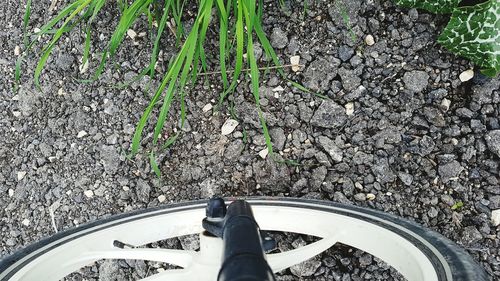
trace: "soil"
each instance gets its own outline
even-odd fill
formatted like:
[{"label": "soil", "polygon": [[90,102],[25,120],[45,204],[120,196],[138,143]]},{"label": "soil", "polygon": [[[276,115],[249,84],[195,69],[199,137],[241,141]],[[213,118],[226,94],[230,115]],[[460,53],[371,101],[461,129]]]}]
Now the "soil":
[{"label": "soil", "polygon": [[[351,28],[344,22],[336,4],[328,0],[309,1],[306,15],[300,1],[285,1],[285,8],[276,1],[265,1],[264,28],[283,63],[288,64],[291,56],[298,55],[303,66],[297,73],[287,68],[287,77],[323,95],[304,94],[273,71],[262,75],[261,91],[262,105],[273,142],[275,154],[283,163],[258,155],[266,146],[249,86],[245,78],[220,110],[215,110],[220,89],[220,76],[208,76],[191,90],[187,97],[188,121],[175,145],[158,155],[162,176],[160,181],[151,170],[146,152],[151,147],[152,125],[146,128],[142,151],[136,158],[127,158],[134,129],[152,94],[147,77],[120,90],[113,86],[135,77],[149,61],[151,46],[148,36],[125,40],[113,62],[98,81],[83,84],[79,68],[85,34],[79,27],[56,46],[41,77],[42,91],[34,87],[33,74],[38,57],[34,53],[24,61],[20,89],[14,90],[15,48],[23,45],[22,21],[24,8],[15,0],[0,3],[0,72],[0,256],[4,256],[55,232],[115,214],[175,202],[210,197],[214,195],[235,196],[266,195],[315,198],[374,208],[413,220],[442,234],[465,248],[485,269],[492,279],[500,278],[500,229],[491,222],[492,211],[500,208],[500,78],[488,79],[476,71],[473,80],[461,82],[458,74],[473,67],[469,62],[451,54],[435,42],[446,21],[447,17],[432,15],[420,10],[399,8],[389,1],[344,1]],[[282,280],[328,280],[401,279],[398,273],[359,250],[339,247],[301,267],[283,272]],[[118,9],[111,0],[94,25],[93,50],[103,49],[118,20]],[[145,264],[123,262],[118,265],[99,263],[74,276],[74,280],[129,278],[113,273],[136,268],[144,268]],[[36,1],[29,26],[30,31],[48,21],[64,4],[59,3],[49,12],[50,0]],[[217,24],[212,25],[206,50],[211,70],[217,70]],[[162,75],[176,49],[174,36],[164,37],[160,65]],[[231,116],[232,107],[239,124],[231,134],[223,136],[220,128]],[[173,135],[180,111],[175,105],[164,136]],[[302,244],[308,238],[294,237],[283,242],[281,248]],[[138,34],[149,31],[144,18],[132,27]],[[90,74],[98,60],[97,51],[89,69]],[[366,45],[365,37],[373,36],[374,45]],[[260,57],[260,64],[266,66],[265,57]],[[160,78],[151,81],[154,89]],[[203,112],[208,103],[214,108]],[[130,278],[146,271],[138,270]]]}]

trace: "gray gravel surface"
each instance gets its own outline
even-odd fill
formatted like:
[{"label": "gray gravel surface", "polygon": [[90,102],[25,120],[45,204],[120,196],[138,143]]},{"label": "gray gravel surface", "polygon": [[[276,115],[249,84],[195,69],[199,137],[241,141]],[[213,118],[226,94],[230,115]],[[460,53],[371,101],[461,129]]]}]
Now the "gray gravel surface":
[{"label": "gray gravel surface", "polygon": [[[15,48],[22,45],[22,8],[18,1],[8,0],[0,4],[0,188],[0,256],[4,256],[55,232],[115,214],[172,202],[210,197],[215,194],[228,196],[265,195],[317,198],[373,208],[414,220],[442,234],[468,250],[494,280],[500,278],[500,231],[491,221],[491,211],[500,208],[500,79],[485,79],[478,72],[471,81],[463,83],[458,78],[460,73],[472,67],[470,63],[454,56],[436,44],[436,38],[446,22],[444,17],[396,7],[389,1],[345,1],[352,28],[346,28],[338,9],[328,0],[310,1],[306,16],[299,1],[286,1],[286,11],[280,8],[277,1],[266,1],[264,27],[284,64],[294,55],[300,56],[304,68],[297,72],[287,71],[289,77],[324,95],[327,99],[300,92],[274,73],[264,75],[261,90],[263,109],[278,158],[294,161],[300,165],[286,165],[258,156],[265,143],[248,85],[241,83],[232,99],[240,124],[231,135],[221,136],[221,127],[229,117],[228,111],[201,110],[209,103],[215,106],[220,84],[218,77],[209,77],[206,83],[200,83],[188,95],[188,120],[180,139],[173,148],[159,155],[163,176],[160,182],[149,168],[147,155],[141,153],[131,161],[126,158],[134,128],[151,95],[145,78],[122,90],[110,87],[133,77],[147,64],[150,47],[147,37],[125,40],[117,55],[116,64],[108,68],[99,81],[88,84],[75,81],[82,76],[78,68],[83,46],[83,31],[67,35],[55,48],[42,75],[42,92],[36,89],[32,79],[37,57],[31,54],[23,65],[22,84],[18,91],[13,90]],[[284,272],[281,280],[328,280],[401,279],[397,273],[379,260],[358,250],[342,246],[330,249],[327,254]],[[121,280],[145,275],[153,265],[136,262],[95,264],[73,277],[79,281],[83,277],[106,280]],[[94,47],[103,47],[116,22],[117,9],[112,2],[96,20]],[[34,6],[30,28],[39,27],[56,13],[47,9],[52,1],[42,0]],[[162,74],[175,49],[174,38],[164,38],[160,66]],[[280,249],[291,249],[310,242],[307,237],[293,236],[279,241]],[[208,45],[209,67],[215,70],[218,46]],[[170,242],[169,246],[192,247],[193,241]],[[132,27],[139,33],[148,30],[144,20]],[[148,126],[143,151],[148,148],[152,135]],[[174,133],[174,120],[165,130],[166,137]],[[373,36],[374,44],[369,46],[364,42],[367,35]],[[170,117],[176,120],[179,113],[176,106]],[[217,36],[215,24],[209,36]],[[54,225],[51,221],[51,209],[54,213]],[[460,201],[464,207],[453,208]]]}]

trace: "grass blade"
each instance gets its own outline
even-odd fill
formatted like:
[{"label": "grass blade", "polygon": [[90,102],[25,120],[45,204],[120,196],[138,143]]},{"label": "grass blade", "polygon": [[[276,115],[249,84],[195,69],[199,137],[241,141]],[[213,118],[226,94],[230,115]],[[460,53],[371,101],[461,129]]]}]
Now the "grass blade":
[{"label": "grass blade", "polygon": [[79,6],[67,17],[62,26],[61,26],[53,37],[50,43],[45,47],[42,55],[36,67],[34,75],[35,85],[40,89],[41,89],[40,85],[39,78],[46,62],[55,44],[60,38],[65,31],[64,27],[76,16],[86,7],[87,7],[92,0],[86,0]]},{"label": "grass blade", "polygon": [[23,39],[24,45],[28,45],[27,29],[29,22],[29,21],[31,14],[31,0],[27,0],[25,14],[24,12],[23,23]]},{"label": "grass blade", "polygon": [[164,11],[159,24],[158,27],[157,33],[153,47],[149,68],[150,72],[150,77],[152,78],[154,77],[155,69],[156,64],[159,52],[159,46],[162,34],[163,34],[168,18],[169,12],[170,9],[173,4],[173,0],[166,0],[165,3],[164,7]]},{"label": "grass blade", "polygon": [[269,155],[272,156],[273,152],[273,149],[271,140],[267,125],[260,106],[259,81],[259,71],[258,67],[254,53],[253,42],[253,30],[256,19],[258,18],[255,10],[256,4],[255,0],[251,0],[244,3],[243,8],[245,12],[246,19],[247,41],[247,51],[248,61],[250,65],[251,73],[251,83],[252,93],[255,100],[255,104],[257,108],[259,117],[263,131],[265,140]]}]

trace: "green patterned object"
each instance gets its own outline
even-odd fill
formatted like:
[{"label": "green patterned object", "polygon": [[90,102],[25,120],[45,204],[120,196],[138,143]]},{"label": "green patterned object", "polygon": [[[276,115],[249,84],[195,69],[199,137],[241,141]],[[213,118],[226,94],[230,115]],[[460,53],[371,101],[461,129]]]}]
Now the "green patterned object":
[{"label": "green patterned object", "polygon": [[461,0],[394,0],[395,3],[401,6],[411,8],[418,8],[426,10],[435,13],[442,14],[451,13],[454,9],[454,8],[458,6]]},{"label": "green patterned object", "polygon": [[462,7],[455,9],[447,26],[438,39],[438,42],[454,53],[469,59],[482,68],[482,73],[491,77],[496,76],[500,71],[500,0],[490,0],[486,2],[472,6]]}]

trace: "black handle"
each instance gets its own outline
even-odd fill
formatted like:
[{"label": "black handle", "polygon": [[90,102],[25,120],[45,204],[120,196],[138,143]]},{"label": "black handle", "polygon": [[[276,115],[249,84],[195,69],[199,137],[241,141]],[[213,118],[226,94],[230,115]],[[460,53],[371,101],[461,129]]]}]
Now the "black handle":
[{"label": "black handle", "polygon": [[224,248],[223,253],[223,263],[218,276],[218,281],[274,281],[275,278],[265,258],[264,252],[262,248],[262,244],[259,227],[254,218],[251,207],[248,203],[242,200],[238,200],[233,202],[228,206],[222,230],[222,235]]}]

